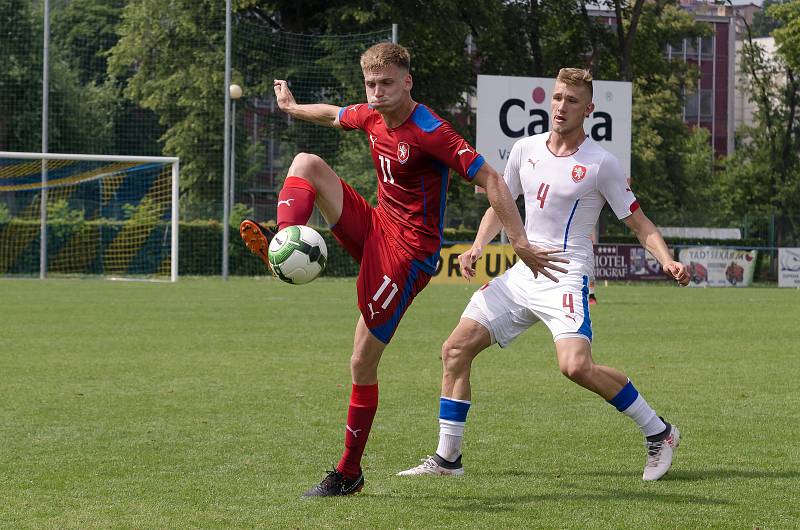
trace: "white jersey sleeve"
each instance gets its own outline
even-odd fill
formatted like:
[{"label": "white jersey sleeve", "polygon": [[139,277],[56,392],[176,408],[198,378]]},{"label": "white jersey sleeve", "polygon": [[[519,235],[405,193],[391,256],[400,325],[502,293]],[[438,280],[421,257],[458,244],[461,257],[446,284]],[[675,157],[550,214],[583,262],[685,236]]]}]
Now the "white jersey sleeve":
[{"label": "white jersey sleeve", "polygon": [[509,159],[506,165],[503,177],[511,193],[512,199],[516,200],[519,195],[523,193],[523,189],[520,174],[522,150],[518,140],[513,146],[509,155]]},{"label": "white jersey sleeve", "polygon": [[630,187],[619,162],[616,157],[608,153],[602,161],[598,169],[597,180],[597,188],[609,204],[617,217],[623,219],[631,215],[639,206],[637,201]]}]

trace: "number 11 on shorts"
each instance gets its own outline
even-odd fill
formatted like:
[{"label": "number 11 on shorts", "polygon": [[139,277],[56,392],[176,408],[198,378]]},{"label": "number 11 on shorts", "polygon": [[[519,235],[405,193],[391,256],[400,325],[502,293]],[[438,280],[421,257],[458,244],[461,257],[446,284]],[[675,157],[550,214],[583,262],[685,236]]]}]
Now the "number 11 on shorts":
[{"label": "number 11 on shorts", "polygon": [[393,282],[388,276],[384,275],[383,278],[384,280],[382,284],[374,294],[372,298],[373,301],[377,302],[381,297],[384,293],[389,285],[391,284],[392,288],[381,305],[381,309],[386,309],[399,290],[397,284]]}]

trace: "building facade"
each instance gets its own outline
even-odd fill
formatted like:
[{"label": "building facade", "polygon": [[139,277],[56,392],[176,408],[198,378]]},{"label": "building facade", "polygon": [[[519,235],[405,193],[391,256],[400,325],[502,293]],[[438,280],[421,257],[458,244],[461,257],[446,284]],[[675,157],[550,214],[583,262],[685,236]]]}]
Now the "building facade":
[{"label": "building facade", "polygon": [[678,47],[668,46],[666,52],[668,58],[682,60],[697,67],[699,76],[696,89],[684,94],[683,121],[691,127],[704,127],[710,131],[714,151],[717,156],[728,156],[734,151],[735,118],[734,109],[736,41],[735,15],[729,8],[721,7],[713,12],[694,12],[695,20],[709,24],[712,30],[711,36],[693,39],[687,38]]}]

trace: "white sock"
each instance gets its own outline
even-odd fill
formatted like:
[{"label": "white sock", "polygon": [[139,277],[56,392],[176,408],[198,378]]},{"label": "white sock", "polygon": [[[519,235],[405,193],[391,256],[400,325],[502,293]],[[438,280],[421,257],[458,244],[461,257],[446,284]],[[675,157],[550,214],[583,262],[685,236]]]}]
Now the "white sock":
[{"label": "white sock", "polygon": [[450,462],[455,461],[461,454],[461,448],[464,430],[465,426],[465,422],[457,422],[449,420],[439,419],[440,428],[439,443],[436,452],[442,458]]},{"label": "white sock", "polygon": [[645,437],[661,433],[667,428],[664,423],[641,395],[638,395],[634,402],[622,412],[624,414],[632,419],[639,427]]}]

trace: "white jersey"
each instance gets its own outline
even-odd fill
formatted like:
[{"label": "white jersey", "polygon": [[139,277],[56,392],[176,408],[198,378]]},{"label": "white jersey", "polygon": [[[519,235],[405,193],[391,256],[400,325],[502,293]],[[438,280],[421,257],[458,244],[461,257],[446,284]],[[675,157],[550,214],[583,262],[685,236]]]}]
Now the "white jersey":
[{"label": "white jersey", "polygon": [[632,214],[639,206],[628,184],[621,166],[617,158],[588,136],[573,155],[555,156],[546,144],[550,133],[543,133],[518,140],[512,148],[504,174],[504,178],[514,198],[524,194],[525,210],[525,227],[528,239],[533,244],[542,248],[559,248],[571,263],[565,267],[572,271],[580,271],[591,276],[594,266],[594,256],[591,236],[603,206],[607,201],[618,218],[622,219]]}]

